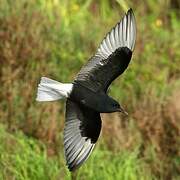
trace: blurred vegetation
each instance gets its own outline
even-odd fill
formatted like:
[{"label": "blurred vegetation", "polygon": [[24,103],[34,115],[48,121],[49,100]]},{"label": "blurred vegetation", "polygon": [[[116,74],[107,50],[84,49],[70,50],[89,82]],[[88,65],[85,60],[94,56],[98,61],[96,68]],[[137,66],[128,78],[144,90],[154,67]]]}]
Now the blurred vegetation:
[{"label": "blurred vegetation", "polygon": [[95,149],[90,158],[78,171],[75,175],[78,179],[93,179],[152,180],[156,179],[167,180],[180,178],[180,143],[179,139],[180,125],[180,50],[180,21],[179,0],[149,0],[140,2],[136,0],[131,1],[119,0],[89,0],[85,1],[77,0],[68,1],[62,0],[34,0],[30,1],[24,0],[0,0],[0,85],[0,142],[0,179],[29,179],[33,180],[48,179],[72,179],[66,167],[63,152],[62,140],[64,119],[64,102],[38,103],[35,100],[37,85],[41,76],[46,76],[64,82],[71,82],[81,67],[95,52],[103,37],[120,19],[129,6],[133,8],[136,17],[137,25],[137,41],[133,58],[126,72],[112,84],[109,94],[119,100],[124,108],[129,112],[129,117],[123,117],[116,113],[102,115],[103,123],[102,133]]}]

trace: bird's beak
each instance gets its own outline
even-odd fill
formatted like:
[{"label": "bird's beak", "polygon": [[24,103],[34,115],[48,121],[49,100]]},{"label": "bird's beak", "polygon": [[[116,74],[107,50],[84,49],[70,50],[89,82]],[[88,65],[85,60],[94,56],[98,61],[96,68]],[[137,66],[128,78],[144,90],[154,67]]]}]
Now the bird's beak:
[{"label": "bird's beak", "polygon": [[121,106],[118,110],[118,112],[121,112],[127,116],[128,116],[128,114]]}]

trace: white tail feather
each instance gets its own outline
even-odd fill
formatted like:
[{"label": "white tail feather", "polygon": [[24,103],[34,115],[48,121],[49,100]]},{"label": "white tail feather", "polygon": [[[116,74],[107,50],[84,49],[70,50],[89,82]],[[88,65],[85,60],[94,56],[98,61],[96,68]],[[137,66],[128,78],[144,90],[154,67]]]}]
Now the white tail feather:
[{"label": "white tail feather", "polygon": [[42,77],[39,85],[38,86],[37,98],[35,99],[38,101],[53,101],[69,97],[69,93],[70,94],[72,90],[72,86],[74,86],[70,83],[61,83],[57,81],[44,77]]}]

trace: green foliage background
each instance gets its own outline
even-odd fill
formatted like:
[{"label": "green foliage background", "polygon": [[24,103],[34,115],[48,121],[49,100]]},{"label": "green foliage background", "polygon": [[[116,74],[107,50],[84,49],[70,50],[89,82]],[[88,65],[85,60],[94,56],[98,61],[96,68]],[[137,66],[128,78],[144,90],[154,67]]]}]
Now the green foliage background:
[{"label": "green foliage background", "polygon": [[[85,1],[77,0],[68,1],[64,0],[0,0],[0,119],[0,179],[5,180],[15,179],[19,180],[64,179],[97,180],[105,179],[130,180],[152,180],[156,179],[167,180],[180,178],[180,146],[179,142],[180,122],[180,28],[179,15],[180,3],[176,0],[152,0],[142,1],[134,0],[130,1],[120,0],[89,0]],[[81,67],[95,52],[104,35],[118,22],[130,6],[136,15],[137,29],[137,41],[132,60],[126,72],[113,83],[109,92],[111,96],[118,100],[129,113],[129,117],[120,116],[116,113],[106,115],[102,114],[103,124],[102,132],[96,147],[89,159],[77,172],[72,175],[67,170],[63,153],[62,136],[64,120],[64,108],[65,102],[39,103],[35,101],[37,86],[41,76],[46,76],[62,82],[71,82]]]}]

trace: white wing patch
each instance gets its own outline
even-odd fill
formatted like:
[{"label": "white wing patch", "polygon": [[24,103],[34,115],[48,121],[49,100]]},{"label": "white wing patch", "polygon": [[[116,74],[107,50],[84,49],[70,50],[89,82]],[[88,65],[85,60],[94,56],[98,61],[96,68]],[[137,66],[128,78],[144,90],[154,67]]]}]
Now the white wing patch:
[{"label": "white wing patch", "polygon": [[96,56],[100,56],[104,58],[105,59],[107,59],[109,55],[110,55],[117,49],[121,47],[128,47],[132,52],[134,49],[136,37],[136,27],[135,18],[132,9],[129,9],[127,13],[117,25],[108,33],[100,45],[97,51]]}]

